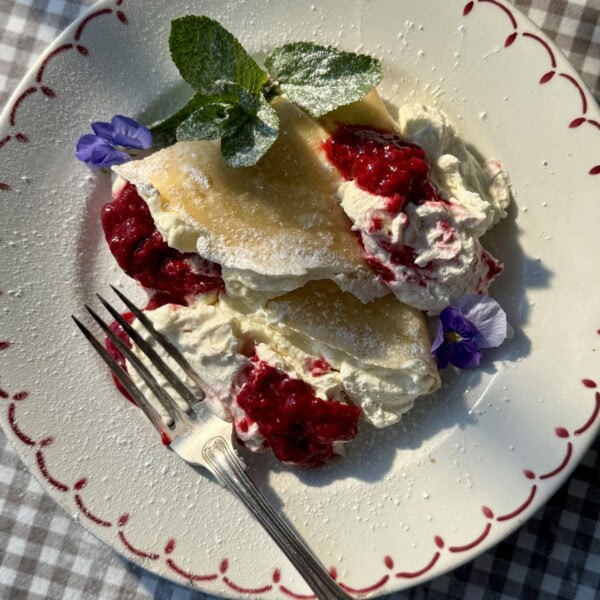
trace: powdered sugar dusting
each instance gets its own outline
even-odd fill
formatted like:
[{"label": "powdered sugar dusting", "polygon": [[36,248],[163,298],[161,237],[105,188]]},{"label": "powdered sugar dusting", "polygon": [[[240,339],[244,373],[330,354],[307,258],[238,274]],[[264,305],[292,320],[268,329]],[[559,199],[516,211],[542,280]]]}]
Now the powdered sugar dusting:
[{"label": "powdered sugar dusting", "polygon": [[406,361],[416,358],[425,362],[434,373],[436,371],[429,354],[429,339],[424,319],[419,311],[403,305],[390,295],[365,306],[350,293],[340,294],[333,284],[324,281],[310,283],[286,296],[270,301],[266,308],[273,318],[296,330],[302,331],[313,338],[347,353],[364,363],[389,368],[401,368]]},{"label": "powdered sugar dusting", "polygon": [[[205,173],[200,169],[195,167],[191,164],[184,163],[181,167],[182,172],[193,182],[194,186],[187,184],[187,189],[192,192],[197,185],[207,190],[210,186],[209,179]],[[182,182],[185,188],[186,184],[186,179],[183,179]]]}]

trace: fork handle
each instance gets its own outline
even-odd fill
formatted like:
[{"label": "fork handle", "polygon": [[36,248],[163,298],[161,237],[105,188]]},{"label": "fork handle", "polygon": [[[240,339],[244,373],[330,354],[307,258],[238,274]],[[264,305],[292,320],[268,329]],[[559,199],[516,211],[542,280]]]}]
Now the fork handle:
[{"label": "fork handle", "polygon": [[351,600],[352,597],[339,587],[326,569],[310,550],[275,511],[264,496],[245,472],[245,466],[225,439],[221,437],[215,437],[205,444],[202,453],[218,480],[241,500],[284,553],[316,595],[319,600]]}]

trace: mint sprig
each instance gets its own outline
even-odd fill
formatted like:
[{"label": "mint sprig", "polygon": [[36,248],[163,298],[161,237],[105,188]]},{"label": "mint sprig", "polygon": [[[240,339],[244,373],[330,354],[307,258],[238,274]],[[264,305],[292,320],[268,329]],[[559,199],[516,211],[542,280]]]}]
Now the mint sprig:
[{"label": "mint sprig", "polygon": [[196,92],[189,102],[171,116],[150,128],[153,134],[164,140],[194,140],[221,139],[221,150],[224,158],[229,165],[237,167],[254,165],[267,152],[277,138],[279,131],[279,117],[268,101],[284,92],[290,100],[317,118],[338,107],[358,100],[367,94],[381,80],[382,70],[378,59],[306,42],[288,44],[275,49],[266,60],[270,76],[250,56],[233,35],[216,21],[205,16],[190,15],[172,20],[169,41],[171,56],[182,77]]},{"label": "mint sprig", "polygon": [[175,128],[177,140],[200,140],[220,138],[226,130],[230,130],[256,114],[259,100],[259,94],[250,94],[237,84],[220,82],[215,88],[215,94],[207,97],[198,92],[187,105],[172,117],[160,125]]},{"label": "mint sprig", "polygon": [[171,116],[152,127],[152,134],[156,133],[175,132],[179,125],[181,125],[190,115],[198,110],[202,110],[211,105],[220,104],[224,106],[235,105],[239,103],[238,97],[232,89],[229,94],[225,89],[212,95],[205,95],[201,93],[197,93],[179,110]]},{"label": "mint sprig", "polygon": [[241,124],[237,124],[233,127],[226,127],[221,140],[221,152],[227,163],[233,167],[245,167],[254,165],[260,157],[264,155],[276,140],[279,133],[279,118],[278,114],[261,94],[259,98],[259,104],[256,114],[245,119]]}]

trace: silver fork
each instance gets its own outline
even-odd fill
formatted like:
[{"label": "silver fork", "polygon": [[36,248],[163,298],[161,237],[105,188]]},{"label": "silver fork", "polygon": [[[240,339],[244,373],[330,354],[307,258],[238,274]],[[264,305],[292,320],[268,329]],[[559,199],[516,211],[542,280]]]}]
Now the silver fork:
[{"label": "silver fork", "polygon": [[[240,499],[288,558],[315,594],[319,600],[351,600],[350,596],[337,585],[327,570],[287,523],[281,518],[245,472],[245,465],[234,449],[233,425],[214,415],[199,398],[162,359],[151,346],[105,299],[98,295],[99,300],[156,368],[174,388],[184,401],[185,411],[164,389],[140,359],[110,328],[102,318],[87,305],[84,306],[104,332],[125,356],[151,390],[169,416],[171,422],[166,422],[133,381],[127,372],[108,353],[101,342],[73,315],[75,323],[160,434],[170,440],[170,446],[184,461],[207,470],[225,487]],[[138,320],[203,393],[207,388],[201,378],[176,347],[162,334],[155,329],[149,318],[115,287],[110,286]]]}]

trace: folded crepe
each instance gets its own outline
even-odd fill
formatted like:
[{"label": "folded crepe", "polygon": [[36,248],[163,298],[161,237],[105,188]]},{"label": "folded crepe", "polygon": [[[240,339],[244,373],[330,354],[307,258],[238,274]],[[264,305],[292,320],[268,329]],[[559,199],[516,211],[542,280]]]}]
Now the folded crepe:
[{"label": "folded crepe", "polygon": [[409,410],[417,397],[434,392],[440,385],[440,376],[430,352],[431,345],[423,312],[399,302],[395,297],[390,295],[363,305],[354,295],[342,291],[331,281],[314,281],[285,295],[269,301],[265,308],[269,321],[277,323],[287,337],[295,339],[297,345],[309,348],[313,354],[320,354],[340,372],[344,389],[351,401],[362,409],[365,418],[379,428],[397,422],[402,414]]},{"label": "folded crepe", "polygon": [[[363,305],[353,294],[341,291],[331,280],[308,282],[304,287],[269,301],[265,307],[249,312],[238,299],[222,295],[214,305],[201,298],[189,307],[166,305],[146,313],[156,327],[174,343],[201,376],[210,391],[209,400],[219,414],[237,415],[235,393],[247,375],[252,354],[290,376],[305,381],[319,398],[353,403],[361,409],[365,418],[377,427],[385,427],[398,421],[418,397],[435,391],[440,385],[439,375],[429,351],[430,346],[425,319],[421,312],[400,303],[390,295]],[[132,369],[132,376],[145,392],[144,383]],[[250,440],[243,431],[238,433],[247,444]],[[143,352],[135,351],[143,360]],[[162,382],[169,389],[168,382]]]},{"label": "folded crepe", "polygon": [[388,292],[366,263],[361,247],[335,194],[341,182],[340,174],[327,161],[322,146],[335,122],[342,120],[382,126],[393,122],[376,93],[372,92],[365,100],[336,111],[320,122],[311,118],[284,97],[277,97],[272,104],[280,118],[280,134],[273,146],[255,167],[233,168],[227,165],[221,155],[219,141],[179,142],[142,160],[129,162],[114,168],[115,172],[135,185],[149,207],[157,227],[169,245],[184,252],[198,252],[202,257],[220,264],[228,293],[242,296],[252,291],[271,297],[295,289],[310,280],[330,279],[365,302],[384,295]]}]

